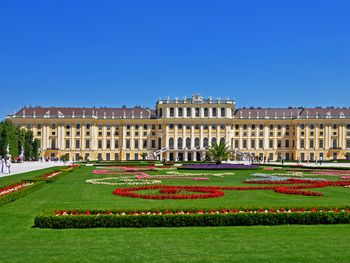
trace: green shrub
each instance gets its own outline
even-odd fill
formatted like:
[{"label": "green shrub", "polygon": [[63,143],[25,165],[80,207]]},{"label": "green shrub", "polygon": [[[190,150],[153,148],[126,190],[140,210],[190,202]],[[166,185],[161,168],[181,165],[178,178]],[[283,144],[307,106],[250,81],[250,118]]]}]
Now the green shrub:
[{"label": "green shrub", "polygon": [[[36,182],[32,185],[30,185],[18,191],[7,194],[1,197],[0,198],[0,206],[7,204],[25,196],[41,188],[46,183],[44,182]],[[14,183],[10,184],[13,185],[13,184]]]},{"label": "green shrub", "polygon": [[[266,213],[250,213],[252,212],[209,214],[173,214],[149,215],[145,214],[134,215],[130,215],[126,212],[127,215],[122,215],[108,214],[110,211],[98,211],[90,210],[91,214],[87,215],[82,214],[76,215],[62,215],[56,216],[54,211],[44,213],[36,217],[34,221],[34,226],[42,228],[53,228],[57,229],[68,228],[119,228],[162,227],[181,227],[204,226],[242,226],[265,225],[301,224],[305,225],[322,224],[345,224],[350,223],[350,214],[348,209],[347,212],[300,212]],[[97,212],[102,214],[96,215]],[[83,211],[78,212],[83,214]]]}]

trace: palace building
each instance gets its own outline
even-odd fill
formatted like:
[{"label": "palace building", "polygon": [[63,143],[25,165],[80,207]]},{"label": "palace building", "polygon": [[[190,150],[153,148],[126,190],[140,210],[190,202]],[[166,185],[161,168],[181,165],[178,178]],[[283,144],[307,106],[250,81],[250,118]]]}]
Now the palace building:
[{"label": "palace building", "polygon": [[214,142],[224,141],[232,151],[253,155],[257,158],[275,160],[282,158],[289,160],[313,160],[321,158],[325,160],[332,159],[344,159],[350,156],[350,108],[319,107],[315,108],[259,108],[235,108],[235,100],[205,98],[199,95],[194,95],[190,98],[158,100],[154,109],[136,107],[132,108],[80,108],[58,107],[24,107],[16,113],[7,116],[14,124],[33,131],[35,138],[39,140],[43,157],[60,157],[67,154],[70,160],[86,159],[93,160],[139,160],[145,157],[184,161],[197,161],[205,159],[206,149]]}]

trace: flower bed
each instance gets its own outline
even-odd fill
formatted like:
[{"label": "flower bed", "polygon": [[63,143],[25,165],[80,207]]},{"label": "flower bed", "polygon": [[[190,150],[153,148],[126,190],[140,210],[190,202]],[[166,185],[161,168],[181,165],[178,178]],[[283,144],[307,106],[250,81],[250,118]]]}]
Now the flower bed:
[{"label": "flower bed", "polygon": [[314,224],[346,224],[350,223],[350,210],[347,206],[346,208],[275,208],[243,209],[212,209],[200,210],[196,209],[192,210],[181,209],[173,210],[143,210],[139,211],[131,210],[57,210],[49,211],[35,218],[34,223],[34,227],[47,228],[54,228],[58,229],[67,228],[130,227],[179,227],[202,226],[241,226],[264,225],[301,224],[313,225]]},{"label": "flower bed", "polygon": [[[157,199],[161,200],[166,199],[188,199],[211,198],[215,198],[224,196],[224,190],[273,190],[277,193],[310,196],[323,196],[323,193],[303,190],[305,189],[322,188],[333,186],[344,187],[350,185],[350,181],[324,181],[296,179],[291,179],[277,182],[271,181],[250,181],[247,183],[258,184],[274,184],[271,186],[252,186],[248,187],[244,186],[168,186],[164,185],[156,186],[147,186],[131,188],[117,188],[112,193],[116,195],[127,197],[149,199]],[[142,194],[136,192],[140,191],[149,190],[154,190],[159,189],[159,194]],[[206,195],[200,194],[179,194],[180,191],[187,192],[204,192],[211,193]],[[163,194],[165,189],[173,189],[171,190],[177,194]]]},{"label": "flower bed", "polygon": [[19,191],[20,190],[24,188],[33,184],[33,183],[26,182],[22,182],[20,183],[14,184],[6,187],[0,188],[0,196],[3,196],[10,193]]},{"label": "flower bed", "polygon": [[160,184],[161,182],[160,180],[146,179],[137,179],[133,176],[126,176],[122,177],[109,177],[105,178],[91,179],[85,181],[90,184],[109,185],[145,185]]},{"label": "flower bed", "polygon": [[[160,200],[169,199],[199,199],[214,198],[224,196],[224,192],[220,191],[220,188],[216,187],[187,186],[170,186],[160,185],[158,186],[149,186],[130,188],[118,188],[113,191],[113,194],[121,196],[136,198],[149,199],[156,199]],[[146,190],[153,190],[158,188],[160,194],[143,194],[137,193],[137,191]],[[190,192],[188,193],[180,194],[180,192]],[[192,193],[195,192],[196,194]]]},{"label": "flower bed", "polygon": [[260,168],[256,165],[252,165],[234,164],[185,164],[180,167],[177,168],[180,170],[242,170],[253,169],[257,169]]},{"label": "flower bed", "polygon": [[11,202],[28,194],[42,187],[45,183],[46,182],[20,182],[22,183],[18,183],[3,187],[0,190],[0,206]]}]

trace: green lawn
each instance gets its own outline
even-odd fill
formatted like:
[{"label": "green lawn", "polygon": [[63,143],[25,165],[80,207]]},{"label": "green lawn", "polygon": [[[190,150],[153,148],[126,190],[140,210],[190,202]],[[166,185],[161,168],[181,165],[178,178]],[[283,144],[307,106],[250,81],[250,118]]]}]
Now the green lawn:
[{"label": "green lawn", "polygon": [[[149,200],[129,198],[111,195],[114,186],[94,185],[86,184],[85,179],[108,177],[104,175],[91,175],[92,167],[83,167],[66,175],[54,183],[47,184],[39,190],[0,208],[0,262],[88,262],[92,261],[117,262],[212,262],[216,261],[237,262],[350,262],[349,242],[350,238],[350,225],[327,225],[305,226],[296,225],[274,226],[203,228],[194,227],[188,228],[103,229],[73,229],[57,230],[32,228],[34,217],[49,208],[79,208],[83,209],[100,208],[131,208],[204,207],[238,207],[325,206],[348,206],[350,189],[339,187],[320,189],[313,189],[325,193],[325,197],[310,197],[278,194],[272,191],[225,191],[225,196],[221,198],[192,200]],[[211,176],[209,181],[202,182],[187,180],[162,180],[165,185],[240,185],[253,171],[236,171],[236,175],[220,178]],[[0,185],[40,175],[44,171],[38,171],[0,179]],[[163,171],[151,174],[164,174]]]}]

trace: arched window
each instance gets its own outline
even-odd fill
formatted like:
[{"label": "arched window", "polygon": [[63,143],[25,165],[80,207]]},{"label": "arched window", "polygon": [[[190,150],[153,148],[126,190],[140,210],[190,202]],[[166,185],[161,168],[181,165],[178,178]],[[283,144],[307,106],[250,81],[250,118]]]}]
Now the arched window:
[{"label": "arched window", "polygon": [[205,137],[203,141],[203,145],[205,148],[209,146],[209,141],[207,137]]},{"label": "arched window", "polygon": [[195,108],[195,117],[200,117],[200,108],[196,107],[198,108]]},{"label": "arched window", "polygon": [[182,117],[183,115],[183,108],[179,107],[181,108],[178,108],[178,117]]},{"label": "arched window", "polygon": [[225,139],[226,138],[222,137],[221,136],[220,143],[225,143]]},{"label": "arched window", "polygon": [[170,117],[174,117],[174,109],[172,106],[170,109]]},{"label": "arched window", "polygon": [[188,136],[188,138],[186,138],[186,148],[189,149],[191,148],[191,140]]},{"label": "arched window", "polygon": [[209,116],[208,109],[209,108],[204,108],[204,117],[208,117]]},{"label": "arched window", "polygon": [[195,139],[195,148],[198,149],[200,148],[200,141],[198,137],[196,138]]},{"label": "arched window", "polygon": [[217,116],[217,109],[216,108],[212,108],[212,116],[215,117]]},{"label": "arched window", "polygon": [[186,108],[186,115],[187,117],[191,117],[191,108],[187,107],[189,108]]},{"label": "arched window", "polygon": [[178,138],[177,145],[178,149],[182,149],[183,147],[183,139],[182,138]]},{"label": "arched window", "polygon": [[169,147],[170,149],[174,149],[174,139],[173,138],[169,138]]},{"label": "arched window", "polygon": [[225,108],[221,108],[221,117],[225,117]]},{"label": "arched window", "polygon": [[214,143],[215,144],[217,141],[215,137],[213,137],[211,141],[211,142],[212,147]]}]

